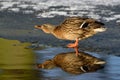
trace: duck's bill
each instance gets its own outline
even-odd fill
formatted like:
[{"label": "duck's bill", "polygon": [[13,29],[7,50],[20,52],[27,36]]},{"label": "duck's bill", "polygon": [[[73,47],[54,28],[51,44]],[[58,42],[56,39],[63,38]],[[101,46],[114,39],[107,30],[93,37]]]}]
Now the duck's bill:
[{"label": "duck's bill", "polygon": [[98,28],[93,30],[96,32],[103,32],[107,30],[107,28]]},{"label": "duck's bill", "polygon": [[41,29],[41,27],[42,26],[38,25],[33,26],[37,29]]}]

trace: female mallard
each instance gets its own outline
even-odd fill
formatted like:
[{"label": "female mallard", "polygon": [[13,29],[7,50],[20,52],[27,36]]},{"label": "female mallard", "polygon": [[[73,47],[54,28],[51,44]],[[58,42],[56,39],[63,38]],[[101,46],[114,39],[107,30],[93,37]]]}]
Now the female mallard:
[{"label": "female mallard", "polygon": [[52,59],[47,60],[41,64],[38,64],[38,68],[47,69],[51,69],[55,67],[59,67],[65,71],[73,74],[79,74],[89,72],[93,72],[102,68],[103,68],[103,66],[105,63],[106,62],[102,60],[88,54],[83,52],[79,52],[77,58],[74,54],[74,52],[69,52],[67,53],[62,53],[58,54]]},{"label": "female mallard", "polygon": [[[75,50],[77,46],[78,48],[78,44],[79,40],[81,40],[94,35],[95,34],[99,32],[102,32],[106,30],[107,29],[103,27],[104,24],[95,20],[91,18],[87,18],[75,17],[71,17],[66,19],[65,20],[62,24],[61,24],[57,26],[52,25],[50,24],[36,25],[35,28],[43,30],[45,33],[53,34],[54,36],[60,39],[71,40],[76,40],[76,41],[73,45],[73,43],[68,44],[67,47],[71,48],[75,48]],[[76,55],[78,55],[78,50],[76,50]]]}]

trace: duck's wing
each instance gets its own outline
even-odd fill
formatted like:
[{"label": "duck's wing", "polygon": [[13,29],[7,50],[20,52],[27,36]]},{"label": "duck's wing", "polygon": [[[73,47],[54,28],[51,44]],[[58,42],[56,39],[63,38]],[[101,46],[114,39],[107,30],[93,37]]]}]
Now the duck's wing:
[{"label": "duck's wing", "polygon": [[87,18],[75,17],[71,17],[64,20],[64,21],[60,26],[60,27],[66,29],[64,28],[69,29],[74,29],[72,30],[77,29],[88,27],[90,24],[95,24],[104,25],[104,24],[95,20],[91,18]]}]

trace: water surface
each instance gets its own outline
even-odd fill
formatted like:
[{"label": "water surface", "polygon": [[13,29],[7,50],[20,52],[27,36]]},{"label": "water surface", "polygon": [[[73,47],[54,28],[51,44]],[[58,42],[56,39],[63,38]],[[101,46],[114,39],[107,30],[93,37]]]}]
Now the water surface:
[{"label": "water surface", "polygon": [[[120,29],[120,0],[73,0],[68,0],[70,1],[61,0],[59,3],[58,0],[0,0],[0,80],[17,80],[15,79],[22,80],[69,80],[89,80],[87,79],[95,80],[119,80],[120,78],[119,76],[120,74],[119,62],[120,58],[119,59],[120,53],[120,33],[119,35]],[[62,52],[66,52],[73,51],[73,49],[69,49],[65,48],[68,43],[72,42],[74,41],[68,41],[56,39],[54,36],[46,34],[39,30],[34,30],[34,25],[40,24],[49,23],[56,25],[60,24],[66,17],[70,17],[72,16],[77,16],[88,17],[96,19],[104,23],[105,23],[105,27],[107,28],[107,31],[102,33],[97,34],[94,36],[85,40],[80,41],[79,46],[79,50],[83,51],[88,52],[93,55],[101,58],[105,60],[107,63],[105,66],[105,68],[96,72],[83,74],[81,75],[72,75],[63,71],[62,70],[58,68],[51,70],[44,70],[36,69],[35,65],[36,63],[40,63],[47,59],[51,58],[57,54]],[[28,43],[20,43],[20,41],[23,42],[31,42],[37,44],[30,47],[34,49],[34,48],[41,46],[39,49],[34,51],[25,47],[29,45]],[[5,40],[7,39],[11,39],[13,40]],[[46,49],[41,49],[41,47]],[[6,38],[6,39],[2,39],[2,38]]]},{"label": "water surface", "polygon": [[[60,79],[65,80],[82,80],[80,79],[84,80],[88,79],[97,80],[118,80],[120,79],[119,74],[120,76],[120,61],[119,63],[120,58],[116,56],[107,55],[103,55],[92,52],[86,52],[94,56],[102,59],[106,61],[106,64],[104,68],[95,72],[86,73],[78,75],[76,75],[64,72],[64,71],[59,68],[57,68],[50,70],[40,69],[38,70],[43,72],[42,75],[44,76],[40,77],[44,80],[62,80]],[[41,50],[36,50],[35,52],[37,56],[37,63],[41,63],[48,59],[50,59],[54,57],[54,55],[58,54],[59,53],[72,51],[74,50],[70,49],[58,47],[56,49],[56,47],[54,48],[49,48]]]}]

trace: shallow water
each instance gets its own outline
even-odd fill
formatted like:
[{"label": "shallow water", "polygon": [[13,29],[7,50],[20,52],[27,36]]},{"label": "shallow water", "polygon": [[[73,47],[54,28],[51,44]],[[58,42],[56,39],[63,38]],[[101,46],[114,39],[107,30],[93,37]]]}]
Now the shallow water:
[{"label": "shallow water", "polygon": [[[119,80],[120,70],[119,66],[120,62],[119,63],[120,57],[119,59],[120,53],[120,33],[119,35],[120,29],[120,0],[73,0],[69,0],[69,2],[62,0],[58,3],[58,1],[56,0],[0,0],[0,38],[19,40],[23,42],[29,42],[36,43],[38,44],[31,47],[32,48],[37,48],[35,47],[41,45],[39,46],[46,49],[39,50],[35,50],[35,53],[32,53],[32,51],[27,49],[27,50],[20,47],[21,45],[12,44],[12,45],[12,49],[10,48],[11,46],[6,46],[11,41],[8,41],[8,43],[4,43],[0,41],[0,80],[54,80],[89,80],[87,79],[94,80]],[[69,41],[61,40],[57,39],[51,35],[46,34],[39,30],[34,30],[34,25],[39,24],[50,23],[56,25],[60,24],[65,18],[71,16],[82,16],[94,18],[105,23],[105,27],[107,27],[107,31],[102,33],[97,34],[94,36],[85,40],[79,42],[80,47],[79,50],[87,52],[95,56],[99,57],[103,59],[107,62],[104,69],[102,69],[96,72],[91,73],[87,73],[80,75],[72,75],[63,71],[62,70],[58,68],[50,70],[46,70],[36,69],[35,65],[36,63],[40,63],[47,59],[51,58],[57,54],[62,52],[66,52],[73,51],[72,49],[63,48],[69,43],[73,41]],[[15,41],[15,43],[20,43],[17,41]],[[45,48],[46,46],[47,44],[47,48]],[[7,65],[3,65],[3,63],[5,64]]]},{"label": "shallow water", "polygon": [[[67,73],[63,71],[59,68],[52,69],[50,70],[40,69],[38,70],[43,72],[42,75],[43,75],[42,79],[45,80],[84,80],[88,79],[95,80],[119,80],[120,78],[120,69],[119,65],[120,67],[120,61],[119,63],[120,57],[108,55],[103,55],[92,52],[86,52],[92,55],[105,60],[106,61],[106,65],[105,65],[104,69],[99,70],[96,72],[86,73],[79,75],[75,75]],[[37,63],[41,63],[47,59],[50,59],[54,57],[54,55],[59,54],[57,53],[68,52],[73,51],[72,49],[68,49],[59,47],[55,48],[57,47],[53,48],[49,48],[41,50],[39,50],[35,51],[35,52],[37,56]]]},{"label": "shallow water", "polygon": [[41,63],[46,60],[52,58],[59,53],[75,51],[73,49],[58,47],[53,47],[47,46],[45,49],[45,47],[40,50],[34,50],[34,54],[33,51],[26,46],[31,45],[28,43],[20,43],[20,42],[16,40],[12,40],[0,39],[1,44],[5,44],[3,45],[5,46],[1,45],[0,48],[1,49],[0,53],[1,57],[0,55],[0,80],[35,80],[80,80],[80,79],[84,80],[88,79],[101,80],[119,80],[120,78],[120,61],[119,63],[120,58],[120,57],[119,57],[112,55],[99,54],[92,52],[85,51],[88,53],[94,56],[102,59],[106,61],[106,64],[104,68],[99,70],[95,72],[86,73],[78,75],[76,75],[65,72],[59,68],[55,68],[50,70],[40,69],[39,70],[36,66],[36,64]]}]

